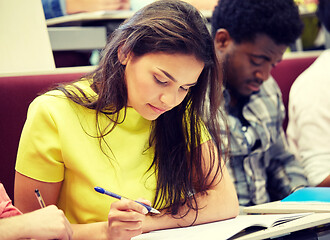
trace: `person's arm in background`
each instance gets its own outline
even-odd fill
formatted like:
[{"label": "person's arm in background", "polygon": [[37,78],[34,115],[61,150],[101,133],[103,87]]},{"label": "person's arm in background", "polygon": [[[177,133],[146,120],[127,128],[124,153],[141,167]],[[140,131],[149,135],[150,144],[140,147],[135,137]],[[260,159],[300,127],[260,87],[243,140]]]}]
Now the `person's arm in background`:
[{"label": "person's arm in background", "polygon": [[84,12],[96,11],[105,10],[130,10],[130,0],[42,0],[43,7],[46,19],[48,19],[63,16],[69,14]]},{"label": "person's arm in background", "polygon": [[[26,214],[22,214],[22,212],[13,205],[11,199],[9,198],[3,185],[0,182],[0,240],[29,238],[40,239],[70,239],[73,233],[70,224],[64,215],[63,211],[59,210],[56,206],[51,206]],[[36,198],[34,202],[38,202]]]},{"label": "person's arm in background", "polygon": [[[330,103],[328,93],[329,88],[325,86],[319,86],[317,93],[313,98],[313,103],[305,103],[308,101],[303,101],[300,103],[295,105],[295,115],[293,120],[295,123],[299,133],[297,140],[297,149],[308,178],[312,186],[326,187],[330,187],[330,151],[329,147],[330,135],[330,128],[329,124],[330,118],[330,113],[329,109]],[[310,99],[308,96],[306,99]]]},{"label": "person's arm in background", "polygon": [[311,186],[330,187],[330,110],[330,101],[328,92],[330,88],[329,79],[330,74],[321,69],[326,69],[330,57],[330,53],[328,49],[324,54],[319,57],[317,61],[296,80],[292,87],[290,92],[289,111],[289,123],[287,133],[289,143],[294,152],[302,163]]},{"label": "person's arm in background", "polygon": [[0,219],[0,239],[4,240],[15,239],[31,239],[57,239],[64,240],[71,239],[73,233],[70,224],[64,215],[63,211],[59,210],[56,206],[52,205],[45,208],[21,215]]}]

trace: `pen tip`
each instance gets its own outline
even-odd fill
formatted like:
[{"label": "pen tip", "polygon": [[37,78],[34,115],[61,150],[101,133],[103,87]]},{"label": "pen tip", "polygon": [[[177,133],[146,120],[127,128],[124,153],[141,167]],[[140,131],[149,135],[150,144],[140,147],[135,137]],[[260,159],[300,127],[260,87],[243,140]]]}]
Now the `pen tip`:
[{"label": "pen tip", "polygon": [[160,212],[156,209],[153,208],[149,211],[155,214],[160,214]]},{"label": "pen tip", "polygon": [[105,192],[105,190],[103,188],[99,187],[94,187],[94,190],[100,193],[104,194]]}]

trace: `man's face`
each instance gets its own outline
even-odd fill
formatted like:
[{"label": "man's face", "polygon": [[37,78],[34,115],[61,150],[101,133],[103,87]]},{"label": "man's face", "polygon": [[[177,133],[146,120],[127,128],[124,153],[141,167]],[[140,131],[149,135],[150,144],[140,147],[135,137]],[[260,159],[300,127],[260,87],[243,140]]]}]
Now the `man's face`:
[{"label": "man's face", "polygon": [[229,43],[217,51],[218,57],[223,64],[226,88],[230,91],[232,97],[247,97],[260,90],[261,84],[268,79],[272,68],[279,62],[281,61],[283,53],[284,53],[287,47],[286,45],[277,45],[272,39],[265,35],[258,35],[253,42],[243,42],[237,45],[234,41],[230,40]]}]

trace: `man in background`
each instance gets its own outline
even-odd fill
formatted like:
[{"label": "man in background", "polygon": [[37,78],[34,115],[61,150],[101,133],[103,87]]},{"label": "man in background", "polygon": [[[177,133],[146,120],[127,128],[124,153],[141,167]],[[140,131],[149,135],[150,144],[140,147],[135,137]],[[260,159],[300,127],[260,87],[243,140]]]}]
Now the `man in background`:
[{"label": "man in background", "polygon": [[218,58],[223,67],[225,104],[228,117],[230,136],[230,159],[227,165],[236,187],[240,205],[247,206],[265,203],[271,201],[282,199],[297,189],[307,185],[307,180],[299,163],[288,150],[282,124],[284,116],[284,107],[280,90],[274,79],[270,75],[270,71],[281,59],[288,46],[293,43],[300,36],[303,27],[299,15],[298,9],[293,0],[220,0],[214,10],[212,18],[212,33]]}]

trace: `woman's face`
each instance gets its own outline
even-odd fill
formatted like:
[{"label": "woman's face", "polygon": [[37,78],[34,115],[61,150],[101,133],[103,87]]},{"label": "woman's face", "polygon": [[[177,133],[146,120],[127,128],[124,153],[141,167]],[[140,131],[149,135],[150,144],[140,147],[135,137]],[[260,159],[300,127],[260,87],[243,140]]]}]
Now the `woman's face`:
[{"label": "woman's face", "polygon": [[194,55],[178,54],[170,54],[159,52],[157,53],[149,53],[139,57],[135,57],[132,53],[120,59],[122,64],[126,65],[125,74],[125,78],[128,94],[128,106],[133,108],[143,117],[148,120],[155,120],[163,113],[170,110],[181,103],[189,91],[189,88],[195,85],[204,67],[204,63],[201,61],[196,59]]}]

